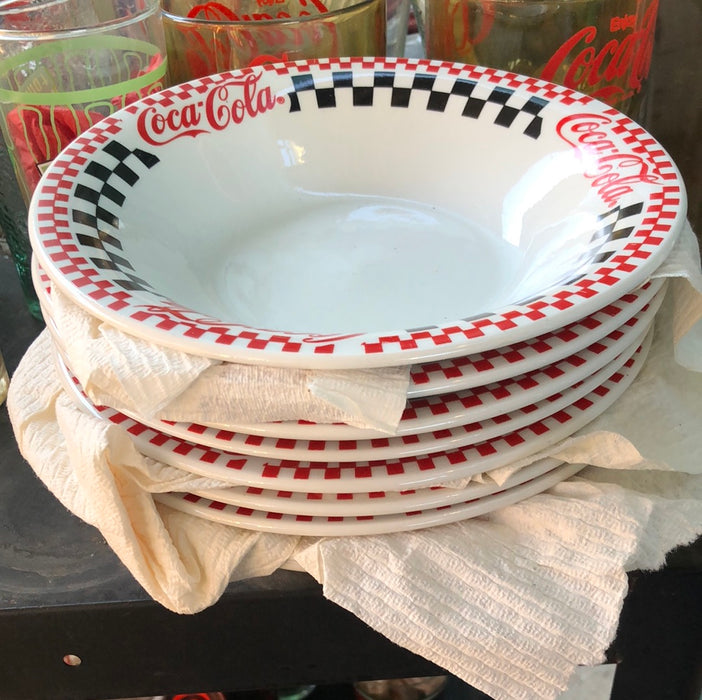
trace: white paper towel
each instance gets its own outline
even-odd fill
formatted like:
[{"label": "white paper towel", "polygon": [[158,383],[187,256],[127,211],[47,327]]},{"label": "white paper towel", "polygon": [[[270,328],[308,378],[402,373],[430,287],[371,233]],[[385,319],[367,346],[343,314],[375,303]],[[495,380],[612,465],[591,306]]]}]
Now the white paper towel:
[{"label": "white paper towel", "polygon": [[174,488],[190,489],[207,482],[142,457],[119,428],[83,414],[63,393],[52,362],[50,338],[44,333],[29,350],[11,381],[8,407],[20,450],[45,484],[69,510],[96,526],[148,593],[170,609],[189,614],[215,603],[229,580],[267,574],[291,559],[322,583],[324,595],[352,612],[388,638],[433,661],[498,700],[551,700],[565,687],[575,666],[598,664],[614,635],[627,585],[626,570],[659,567],[670,549],[702,535],[702,375],[676,363],[674,349],[684,342],[698,348],[702,311],[699,260],[684,249],[695,238],[688,230],[662,273],[680,277],[666,300],[648,360],[640,376],[616,405],[576,436],[548,451],[564,459],[598,465],[540,495],[477,519],[417,532],[346,538],[303,538],[242,531],[155,505],[148,492]]},{"label": "white paper towel", "polygon": [[146,418],[209,424],[227,429],[243,423],[295,420],[304,420],[322,423],[342,422],[392,435],[395,431],[405,407],[409,382],[409,367],[338,370],[309,370],[219,362],[169,348],[123,333],[89,314],[53,286],[49,299],[44,302],[45,310],[67,363],[92,401]]}]

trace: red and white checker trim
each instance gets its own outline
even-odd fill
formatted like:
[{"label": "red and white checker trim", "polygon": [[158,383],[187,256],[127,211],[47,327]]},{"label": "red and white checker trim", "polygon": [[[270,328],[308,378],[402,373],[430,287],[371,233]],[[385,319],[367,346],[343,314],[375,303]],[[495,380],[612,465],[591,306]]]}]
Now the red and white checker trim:
[{"label": "red and white checker trim", "polygon": [[[572,370],[587,363],[586,356],[579,355],[546,370],[540,375],[521,376],[514,380],[482,387],[479,391],[443,395],[432,401],[418,400],[420,406],[407,408],[407,431],[397,436],[330,440],[254,435],[195,424],[145,420],[127,411],[129,417],[170,436],[219,450],[273,459],[324,460],[329,462],[389,459],[445,451],[484,441],[532,423],[574,403],[592,390],[621,367],[639,346],[651,321],[634,335],[633,342],[612,343],[608,351],[604,343],[593,348],[594,365],[590,371],[581,372],[577,379]],[[418,431],[410,430],[418,413],[423,414],[429,428]],[[453,413],[453,419],[446,425],[433,426],[446,412]],[[87,396],[76,396],[79,402],[88,403]],[[71,378],[66,383],[75,387],[76,380]],[[488,415],[480,417],[481,411]]]},{"label": "red and white checker trim", "polygon": [[243,506],[235,506],[193,494],[166,493],[153,495],[155,500],[170,507],[208,520],[246,529],[293,535],[322,536],[344,536],[380,534],[421,529],[477,517],[540,493],[575,474],[584,467],[579,464],[563,464],[524,482],[488,495],[433,508],[415,509],[399,513],[371,515],[331,515],[327,516],[285,513],[259,510]]},{"label": "red and white checker trim", "polygon": [[185,471],[231,484],[315,493],[366,492],[377,490],[398,491],[444,484],[507,465],[530,456],[570,436],[598,416],[616,401],[639,373],[649,349],[652,335],[651,330],[642,344],[625,364],[600,385],[571,404],[516,430],[505,432],[491,439],[448,451],[378,460],[340,462],[269,459],[224,451],[175,438],[136,421],[108,407],[94,407],[94,413],[126,431],[142,454]]},{"label": "red and white checker trim", "polygon": [[285,514],[309,516],[352,517],[414,512],[431,508],[438,508],[484,497],[525,482],[552,470],[560,464],[558,460],[547,458],[522,468],[499,485],[491,480],[470,482],[464,489],[437,487],[410,489],[398,492],[378,491],[351,493],[311,493],[265,489],[257,487],[235,486],[219,489],[200,490],[190,493],[194,497],[245,508]]},{"label": "red and white checker trim", "polygon": [[[613,236],[576,278],[533,300],[481,316],[418,329],[344,335],[309,335],[254,328],[209,318],[161,297],[146,282],[125,271],[130,262],[115,254],[93,260],[92,250],[105,244],[100,236],[92,236],[89,250],[77,239],[71,213],[75,186],[93,157],[120,136],[120,112],[87,130],[55,160],[37,191],[32,208],[35,221],[32,232],[33,245],[49,275],[72,294],[93,313],[123,329],[153,341],[222,360],[302,367],[367,367],[406,364],[479,352],[530,338],[586,316],[644,282],[671,247],[683,222],[685,195],[677,169],[660,145],[636,124],[612,109],[604,113],[612,123],[611,138],[617,138],[658,176],[662,183],[641,202],[621,201],[621,208],[629,210],[640,203],[642,212],[620,223],[629,231],[625,237]],[[538,119],[545,119],[549,106],[580,104],[595,108],[591,100],[568,89],[498,70],[411,59],[341,60],[328,59],[256,68],[283,77],[290,77],[289,94],[294,93],[293,79],[305,74],[316,80],[329,80],[328,71],[411,72],[443,79],[476,81],[482,86],[512,90],[523,88],[532,96],[539,95],[550,104],[539,110]],[[227,78],[225,73],[147,97],[149,109],[179,101],[199,99],[205,86]],[[124,147],[135,155],[140,149],[137,143]],[[135,113],[141,102],[129,106],[127,113]],[[421,94],[437,93],[421,87]]]}]

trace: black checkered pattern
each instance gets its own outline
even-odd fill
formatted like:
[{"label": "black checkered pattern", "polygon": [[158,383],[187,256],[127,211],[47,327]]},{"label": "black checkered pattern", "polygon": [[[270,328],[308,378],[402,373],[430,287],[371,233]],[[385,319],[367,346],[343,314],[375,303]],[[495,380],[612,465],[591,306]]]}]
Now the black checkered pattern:
[{"label": "black checkered pattern", "polygon": [[444,112],[451,99],[460,100],[462,105],[462,116],[477,120],[487,113],[486,105],[498,106],[497,112],[490,111],[494,124],[507,128],[521,124],[522,133],[536,140],[541,135],[542,121],[540,113],[547,103],[546,99],[533,95],[527,98],[508,87],[493,84],[488,91],[475,80],[459,76],[452,79],[444,76],[440,79],[429,73],[418,73],[412,76],[410,83],[404,84],[408,78],[395,71],[378,69],[373,72],[372,82],[366,81],[365,76],[357,77],[363,84],[354,83],[354,73],[349,70],[332,71],[331,80],[318,78],[312,73],[291,76],[293,88],[289,95],[291,112],[302,111],[306,93],[312,97],[317,108],[332,108],[337,106],[337,91],[343,89],[351,90],[353,106],[357,107],[372,106],[379,92],[389,93],[390,106],[407,109],[414,100],[421,100],[428,111]]},{"label": "black checkered pattern", "polygon": [[[579,271],[575,276],[571,274],[555,280],[554,284],[560,286],[568,286],[576,283],[583,279],[612,257],[617,252],[621,252],[620,246],[616,246],[617,241],[633,236],[637,226],[631,224],[631,217],[639,217],[645,205],[641,202],[636,202],[623,206],[617,206],[598,216],[600,226],[593,234],[588,245],[583,249],[581,257],[586,264],[579,267],[576,263],[573,267]],[[541,292],[537,297],[521,300],[517,303],[524,304],[529,304],[542,297],[545,293]]]},{"label": "black checkered pattern", "polygon": [[598,216],[599,227],[593,234],[588,246],[583,249],[582,258],[587,261],[587,267],[581,269],[576,276],[565,278],[558,283],[565,286],[576,283],[602,264],[609,260],[615,253],[621,251],[621,247],[616,245],[617,241],[632,237],[637,227],[631,223],[631,217],[639,217],[644,208],[643,202],[635,202],[622,206],[617,206]]},{"label": "black checkered pattern", "polygon": [[636,228],[630,221],[631,217],[638,217],[644,209],[644,205],[641,201],[623,206],[617,206],[599,217],[601,227],[593,236],[590,247],[600,249],[598,254],[593,260],[594,264],[608,260],[613,254],[613,250],[607,248],[608,243],[630,237],[634,232]]},{"label": "black checkered pattern", "polygon": [[132,264],[119,253],[122,249],[120,239],[111,233],[118,230],[120,223],[118,215],[114,213],[122,206],[126,198],[125,190],[134,186],[140,178],[139,171],[151,168],[160,161],[154,154],[138,149],[129,149],[115,140],[111,140],[94,154],[93,158],[85,168],[85,172],[98,182],[94,188],[83,181],[77,183],[73,192],[75,198],[85,203],[83,208],[71,208],[71,219],[76,225],[76,238],[82,245],[95,249],[96,255],[89,260],[100,270],[111,270],[119,274],[111,281],[125,289],[131,291],[138,290],[155,292],[148,283],[133,273]]}]

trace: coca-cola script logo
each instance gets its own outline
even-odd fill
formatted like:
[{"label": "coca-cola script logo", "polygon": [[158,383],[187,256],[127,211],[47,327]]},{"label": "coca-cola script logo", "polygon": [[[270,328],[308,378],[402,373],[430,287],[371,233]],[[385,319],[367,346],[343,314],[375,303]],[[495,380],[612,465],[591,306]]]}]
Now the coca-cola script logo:
[{"label": "coca-cola script logo", "polygon": [[240,124],[246,119],[254,118],[285,102],[285,97],[273,95],[270,86],[259,86],[261,73],[251,73],[213,86],[202,100],[173,106],[168,109],[151,106],[145,108],[137,115],[137,129],[140,136],[152,146],[161,146],[169,143],[178,138],[186,136],[194,137],[204,133],[224,130],[232,124]]},{"label": "coca-cola script logo", "polygon": [[591,184],[601,198],[608,206],[613,207],[624,196],[633,192],[635,187],[642,184],[653,185],[661,183],[661,176],[656,167],[637,154],[624,152],[619,149],[608,132],[613,119],[601,114],[581,113],[563,118],[557,125],[557,132],[561,138],[578,151],[584,165],[584,176],[591,180]]},{"label": "coca-cola script logo", "polygon": [[327,13],[329,8],[320,0],[300,0],[296,3],[285,0],[256,0],[256,4],[259,8],[266,7],[273,9],[273,5],[283,5],[284,9],[276,9],[274,14],[266,12],[243,13],[239,14],[229,7],[219,2],[206,2],[195,5],[186,15],[190,18],[196,18],[214,21],[256,21],[276,19],[289,19],[295,17],[309,16],[315,14]]},{"label": "coca-cola script logo", "polygon": [[301,342],[309,344],[324,344],[338,342],[363,335],[360,333],[351,333],[353,334],[337,335],[316,335],[318,334],[302,337]]},{"label": "coca-cola script logo", "polygon": [[184,334],[189,335],[199,327],[211,327],[216,324],[219,327],[236,325],[219,322],[213,318],[200,315],[198,312],[182,307],[173,303],[167,303],[163,304],[140,304],[138,307],[139,311],[135,315],[136,320],[143,320],[147,318],[156,318],[167,325],[176,322],[185,326],[189,330]]},{"label": "coca-cola script logo", "polygon": [[[620,38],[613,36],[607,41],[600,41],[600,30],[595,26],[585,26],[564,42],[551,57],[539,76],[548,81],[559,82],[570,88],[587,93],[614,106],[638,92],[649,73],[654,42],[654,36],[659,0],[652,0],[644,12],[638,27],[635,14],[612,18],[608,26],[611,32],[629,31]],[[558,79],[557,74],[562,66],[567,66],[566,74]]]},{"label": "coca-cola script logo", "polygon": [[[135,317],[138,321],[148,318],[156,318],[167,326],[177,323],[187,328],[185,335],[191,337],[196,337],[206,329],[223,331],[225,329],[232,329],[235,334],[237,329],[251,332],[251,327],[238,323],[221,321],[211,317],[203,316],[196,311],[181,306],[174,303],[167,303],[163,304],[140,304]],[[299,338],[297,342],[313,345],[328,345],[362,335],[361,333],[354,333],[342,335],[324,334],[305,335],[292,331],[271,331],[259,330],[262,334],[275,333],[278,341],[284,340],[279,334],[284,333],[289,335],[304,336]],[[246,340],[251,340],[250,333]]]}]

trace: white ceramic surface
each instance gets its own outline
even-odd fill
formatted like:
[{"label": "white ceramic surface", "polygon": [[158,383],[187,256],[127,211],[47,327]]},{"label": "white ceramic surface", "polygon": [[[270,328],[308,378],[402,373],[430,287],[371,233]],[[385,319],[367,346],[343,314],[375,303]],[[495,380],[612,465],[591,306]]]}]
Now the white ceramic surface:
[{"label": "white ceramic surface", "polygon": [[139,101],[85,131],[48,167],[30,207],[30,236],[35,253],[51,279],[85,309],[118,327],[161,344],[225,360],[303,367],[367,367],[417,363],[480,352],[530,338],[583,318],[644,283],[672,247],[686,216],[686,197],[679,173],[661,146],[637,124],[601,103],[562,87],[491,69],[409,59],[342,59],[268,65],[193,81]]},{"label": "white ceramic surface", "polygon": [[138,422],[111,408],[85,405],[95,415],[120,427],[127,432],[141,453],[165,464],[230,484],[319,493],[353,493],[380,490],[396,491],[440,485],[517,462],[570,436],[605,411],[624,392],[640,371],[650,346],[651,331],[641,347],[623,367],[585,397],[545,418],[518,430],[503,433],[498,437],[451,451],[393,459],[356,462],[277,460],[222,451],[172,437]]},{"label": "white ceramic surface", "polygon": [[385,515],[349,517],[332,516],[328,517],[284,514],[234,506],[188,494],[154,494],[155,500],[173,508],[205,519],[247,529],[283,534],[315,536],[343,536],[383,534],[429,528],[480,516],[518,502],[545,491],[582,470],[584,466],[565,464],[529,481],[488,496],[438,508]]},{"label": "white ceramic surface", "polygon": [[[546,373],[536,391],[533,402],[525,401],[512,410],[502,413],[498,409],[489,417],[469,422],[462,420],[464,404],[459,400],[440,403],[446,411],[455,411],[455,425],[417,433],[410,433],[395,437],[385,436],[361,440],[312,440],[258,436],[208,428],[202,425],[146,420],[128,411],[123,411],[127,416],[147,426],[171,436],[196,443],[202,446],[241,454],[281,460],[344,462],[372,461],[404,458],[451,450],[486,441],[527,426],[571,405],[590,393],[624,365],[639,347],[644,336],[651,326],[652,319],[631,338],[616,348],[612,358],[597,370],[568,381],[568,371],[559,391],[551,387],[551,377]],[[59,358],[66,378],[65,385],[73,393],[76,403],[85,405],[92,412],[90,401],[80,389],[63,361]],[[487,388],[490,395],[500,395],[500,384]],[[519,384],[513,389],[519,398]]]}]

